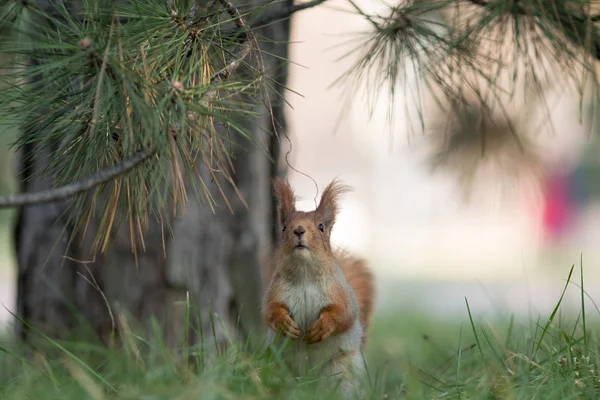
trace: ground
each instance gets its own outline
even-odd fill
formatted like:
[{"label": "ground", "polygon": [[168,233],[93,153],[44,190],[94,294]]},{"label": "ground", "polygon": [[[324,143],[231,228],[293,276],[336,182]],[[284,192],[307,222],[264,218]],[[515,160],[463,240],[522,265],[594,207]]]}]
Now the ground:
[{"label": "ground", "polygon": [[[369,399],[542,399],[597,398],[600,393],[597,370],[600,359],[600,348],[596,329],[600,310],[576,285],[582,286],[575,271],[565,288],[580,294],[580,310],[563,310],[561,302],[564,297],[558,292],[549,314],[526,317],[497,314],[475,316],[466,301],[463,314],[433,315],[422,312],[393,312],[380,310],[373,322],[366,351],[369,375]],[[291,399],[336,398],[325,391],[315,392],[314,380],[307,378],[298,381],[290,379],[276,352],[258,353],[234,346],[228,352],[216,353],[209,342],[197,348],[168,349],[163,345],[157,332],[134,332],[123,330],[127,340],[118,348],[108,349],[98,344],[69,341],[57,343],[45,338],[39,341],[35,351],[26,358],[25,351],[7,340],[0,352],[0,398],[5,399],[177,399]],[[178,360],[186,358],[191,360],[193,367]]]}]

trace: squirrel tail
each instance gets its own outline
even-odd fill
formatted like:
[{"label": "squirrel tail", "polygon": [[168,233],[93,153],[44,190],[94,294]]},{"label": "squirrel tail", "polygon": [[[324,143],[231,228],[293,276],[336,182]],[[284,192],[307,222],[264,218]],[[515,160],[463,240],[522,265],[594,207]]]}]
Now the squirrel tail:
[{"label": "squirrel tail", "polygon": [[366,344],[372,314],[374,306],[375,288],[374,277],[369,268],[365,260],[345,255],[340,255],[339,259],[339,263],[345,277],[350,286],[354,289],[359,303],[359,319],[363,328],[362,346]]}]

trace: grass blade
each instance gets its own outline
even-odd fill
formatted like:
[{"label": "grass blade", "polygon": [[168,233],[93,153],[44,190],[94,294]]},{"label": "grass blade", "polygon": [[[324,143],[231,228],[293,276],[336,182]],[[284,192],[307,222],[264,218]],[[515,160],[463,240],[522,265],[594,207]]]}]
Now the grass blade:
[{"label": "grass blade", "polygon": [[584,346],[587,351],[587,347],[588,349],[587,334],[586,316],[585,307],[585,297],[584,284],[583,261],[583,257],[581,253],[580,258],[580,280],[581,286],[580,290],[581,298],[581,311],[583,331]]},{"label": "grass blade", "polygon": [[487,369],[487,363],[484,356],[479,338],[475,327],[470,308],[467,298],[465,296],[465,301],[468,313],[469,319],[478,349],[482,359],[484,363],[485,368]]},{"label": "grass blade", "polygon": [[550,317],[543,328],[542,333],[536,347],[534,352],[531,358],[533,360],[538,351],[542,344],[544,338],[559,309],[570,281],[574,270],[574,263],[571,268],[568,276],[567,281],[564,287],[561,295]]}]

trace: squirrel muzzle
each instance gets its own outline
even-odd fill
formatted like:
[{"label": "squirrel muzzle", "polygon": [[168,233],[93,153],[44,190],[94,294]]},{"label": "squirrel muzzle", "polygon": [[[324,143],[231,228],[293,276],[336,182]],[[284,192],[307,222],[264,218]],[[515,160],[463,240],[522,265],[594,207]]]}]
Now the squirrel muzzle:
[{"label": "squirrel muzzle", "polygon": [[306,235],[306,231],[305,229],[302,225],[298,225],[293,229],[294,239],[294,250],[299,250],[306,249],[307,247],[306,238],[305,233]]}]

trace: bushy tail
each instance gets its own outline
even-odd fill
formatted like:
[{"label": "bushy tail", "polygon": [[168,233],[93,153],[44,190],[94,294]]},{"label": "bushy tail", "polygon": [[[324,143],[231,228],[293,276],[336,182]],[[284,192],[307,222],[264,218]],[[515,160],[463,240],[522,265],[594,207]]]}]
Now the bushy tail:
[{"label": "bushy tail", "polygon": [[347,281],[354,290],[358,299],[359,307],[359,318],[364,331],[362,340],[363,346],[366,344],[372,314],[374,306],[375,290],[374,277],[367,265],[366,261],[358,258],[340,254],[338,257],[339,263]]}]

